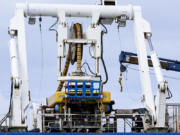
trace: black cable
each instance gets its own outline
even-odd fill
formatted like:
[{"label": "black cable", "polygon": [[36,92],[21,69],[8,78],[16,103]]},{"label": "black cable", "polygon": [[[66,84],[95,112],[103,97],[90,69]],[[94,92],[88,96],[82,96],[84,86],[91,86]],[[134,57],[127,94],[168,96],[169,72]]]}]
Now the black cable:
[{"label": "black cable", "polygon": [[[43,42],[42,28],[42,18],[40,15],[39,19],[39,23],[40,37],[41,51],[41,66],[40,79],[40,87],[39,92],[43,89],[43,85],[44,71],[44,50],[43,45],[44,47]],[[39,94],[41,93],[38,93],[38,96],[41,96]]]},{"label": "black cable", "polygon": [[[84,69],[85,75],[88,75],[86,68],[83,66],[84,67],[80,67]],[[81,68],[81,70],[82,70],[82,69]]]},{"label": "black cable", "polygon": [[57,42],[57,37],[58,33],[56,29],[53,28],[58,22],[59,19],[57,18],[58,19],[54,22],[56,23],[54,23],[49,27],[49,31],[55,31],[56,33],[56,40]]},{"label": "black cable", "polygon": [[54,23],[49,27],[49,31],[53,31],[57,32],[57,30],[52,28],[57,24],[59,19],[57,18],[55,22],[56,23]]},{"label": "black cable", "polygon": [[12,79],[11,84],[11,91],[10,98],[9,109],[8,114],[12,113],[11,112],[11,105],[13,93],[13,84],[14,86],[13,81]]},{"label": "black cable", "polygon": [[103,56],[103,35],[108,33],[108,31],[105,25],[100,22],[100,23],[103,27],[104,29],[101,34],[101,59],[104,69],[106,78],[104,82],[102,83],[105,84],[108,82],[108,75],[106,67]]},{"label": "black cable", "polygon": [[100,22],[100,23],[103,27],[105,31],[102,32],[105,34],[109,33],[108,32],[107,28],[106,27],[103,23]]},{"label": "black cable", "polygon": [[105,84],[108,82],[108,75],[105,63],[103,58],[101,58],[104,69],[106,78],[106,80],[102,83]]},{"label": "black cable", "polygon": [[172,93],[169,88],[170,87],[167,87],[168,97],[165,98],[167,99],[171,99],[173,97]]},{"label": "black cable", "polygon": [[88,68],[91,73],[91,74],[96,75],[91,69],[88,63],[86,62],[84,62],[81,67],[81,68],[86,64]]},{"label": "black cable", "polygon": [[89,53],[91,57],[95,59],[92,55],[90,50],[90,46],[89,49]]},{"label": "black cable", "polygon": [[[180,78],[170,76],[164,75],[165,79],[166,78],[177,80],[180,80]],[[125,67],[131,69],[132,70],[139,71],[141,70],[135,68],[129,67]],[[150,72],[150,75],[155,75],[155,73]],[[151,69],[150,68],[150,70],[151,70]]]}]

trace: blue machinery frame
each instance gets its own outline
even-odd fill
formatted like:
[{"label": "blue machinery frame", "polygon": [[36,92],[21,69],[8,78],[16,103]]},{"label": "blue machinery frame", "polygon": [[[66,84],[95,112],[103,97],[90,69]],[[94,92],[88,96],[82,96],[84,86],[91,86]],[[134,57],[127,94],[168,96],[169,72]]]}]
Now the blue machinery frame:
[{"label": "blue machinery frame", "polygon": [[[180,72],[180,61],[168,59],[163,58],[159,58],[160,62],[161,62],[165,63],[169,66],[165,67],[162,66],[163,69],[174,71]],[[121,53],[119,57],[119,61],[121,64],[123,63],[127,63],[134,64],[130,62],[127,60],[130,58],[134,58],[138,59],[137,54],[135,53],[121,51]],[[148,60],[151,60],[151,57],[149,56],[147,56]],[[124,70],[122,66],[122,73],[125,69]]]},{"label": "blue machinery frame", "polygon": [[[87,98],[90,99],[88,98],[95,99],[100,99],[101,97],[101,81],[82,81],[74,80],[70,80],[68,81],[67,90],[67,98],[79,98],[83,99]],[[72,89],[71,84],[74,83],[74,87]],[[78,84],[81,84],[82,86],[83,87],[78,87]],[[87,84],[90,84],[90,87],[87,87]],[[73,90],[73,95],[72,93]],[[80,94],[78,93],[81,92]]]}]

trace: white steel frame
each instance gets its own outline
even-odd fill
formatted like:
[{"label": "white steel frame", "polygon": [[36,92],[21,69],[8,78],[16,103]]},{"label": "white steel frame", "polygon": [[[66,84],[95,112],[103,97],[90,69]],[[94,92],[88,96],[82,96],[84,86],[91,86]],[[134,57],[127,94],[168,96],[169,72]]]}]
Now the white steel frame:
[{"label": "white steel frame", "polygon": [[[68,34],[69,30],[68,25],[66,21],[66,17],[85,17],[92,18],[92,22],[88,29],[86,33],[86,40],[75,40],[75,42],[82,42],[95,41],[95,48],[96,68],[96,73],[99,74],[99,62],[98,62],[101,57],[101,29],[98,23],[100,19],[117,19],[119,16],[124,15],[127,17],[127,20],[134,20],[134,27],[135,39],[138,57],[141,82],[143,93],[143,97],[144,101],[146,107],[157,124],[154,126],[161,127],[165,127],[165,107],[159,108],[161,103],[165,104],[165,99],[160,100],[161,98],[161,92],[158,91],[159,94],[156,99],[156,105],[154,103],[149,72],[146,47],[145,38],[145,34],[151,34],[150,26],[148,22],[142,18],[141,9],[139,6],[130,6],[132,5],[124,6],[114,6],[92,5],[75,5],[53,4],[17,4],[15,17],[11,21],[9,29],[9,32],[12,38],[11,41],[11,46],[14,46],[16,41],[13,40],[17,39],[17,47],[12,47],[13,51],[18,52],[16,62],[11,61],[12,69],[12,76],[13,80],[19,79],[21,81],[18,95],[13,97],[12,110],[12,116],[10,120],[11,126],[23,125],[23,121],[25,120],[25,116],[24,111],[27,106],[29,102],[28,87],[27,60],[26,55],[25,31],[24,18],[28,16],[44,16],[57,17],[59,21],[58,22],[58,60],[60,65],[58,67],[58,79],[63,81],[63,76],[61,79],[61,66],[62,60],[65,56],[65,42],[73,42],[73,40],[68,38]],[[159,63],[157,56],[156,55],[154,60],[153,65],[155,65],[155,69],[157,76],[157,80],[159,77],[159,73],[161,74]],[[161,78],[161,83],[164,82],[164,78]],[[157,109],[155,111],[155,105]],[[161,111],[159,110],[164,109]],[[16,89],[13,90],[16,91]]]}]

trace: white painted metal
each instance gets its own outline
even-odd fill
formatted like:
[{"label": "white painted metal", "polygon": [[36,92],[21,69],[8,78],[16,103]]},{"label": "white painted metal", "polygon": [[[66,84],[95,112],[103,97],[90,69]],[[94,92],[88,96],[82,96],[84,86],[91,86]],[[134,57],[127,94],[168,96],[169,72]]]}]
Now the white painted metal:
[{"label": "white painted metal", "polygon": [[[10,31],[17,31],[18,35],[17,36],[19,59],[19,76],[22,81],[21,92],[17,93],[23,95],[16,102],[15,97],[12,104],[15,105],[16,103],[22,104],[21,111],[22,120],[19,114],[13,112],[15,116],[21,119],[12,118],[11,121],[15,120],[16,124],[20,123],[22,124],[25,119],[24,111],[29,101],[28,90],[28,80],[27,71],[26,52],[25,40],[24,19],[24,15],[29,16],[49,16],[58,17],[58,42],[57,40],[58,48],[58,64],[59,62],[58,71],[58,80],[97,80],[100,78],[94,78],[90,76],[82,77],[71,76],[61,77],[61,66],[62,60],[65,56],[65,42],[69,40],[68,27],[65,17],[88,17],[92,18],[92,24],[88,28],[86,34],[86,40],[94,40],[97,42],[91,46],[93,51],[94,56],[92,57],[96,58],[96,73],[99,74],[99,60],[101,57],[101,29],[98,23],[99,19],[103,18],[108,19],[115,19],[122,15],[126,15],[127,20],[134,20],[134,28],[136,44],[138,56],[141,81],[143,92],[143,97],[145,102],[145,106],[148,110],[153,118],[158,121],[157,124],[160,128],[164,126],[164,119],[160,115],[161,113],[165,114],[164,109],[165,102],[164,95],[159,90],[156,99],[156,104],[159,109],[155,109],[155,107],[152,93],[151,82],[149,74],[149,69],[147,61],[147,56],[145,40],[145,33],[151,33],[150,26],[148,22],[144,20],[141,14],[141,8],[134,6],[114,6],[92,5],[77,5],[39,4],[17,4],[16,14],[14,18],[11,20]],[[162,90],[164,83],[159,83],[164,80],[159,67],[159,63],[156,56],[152,54],[153,65],[155,65],[156,72],[158,81]]]},{"label": "white painted metal", "polygon": [[88,44],[95,44],[96,42],[96,40],[84,39],[67,39],[69,40],[65,40],[65,43],[71,44],[69,43],[75,43]]},{"label": "white painted metal", "polygon": [[[11,104],[11,109],[10,107],[11,111],[10,121],[9,123],[11,127],[17,127],[22,126],[21,124],[21,92],[19,88],[20,84],[19,76],[18,65],[18,60],[17,49],[17,45],[16,41],[17,42],[15,37],[13,37],[10,39],[9,46],[10,51],[11,65],[11,70],[13,86],[12,87],[13,91],[12,91],[13,93],[11,99],[12,97]],[[16,117],[19,116],[20,116],[20,117]]]},{"label": "white painted metal", "polygon": [[158,87],[157,96],[156,94],[155,102],[156,112],[157,122],[155,126],[158,127],[165,127],[165,123],[166,111],[166,97],[167,85],[166,81],[165,81],[161,70],[161,66],[157,55],[155,51],[151,51],[151,57],[152,61],[156,76],[158,83],[159,86]]},{"label": "white painted metal", "polygon": [[164,89],[164,88],[161,84],[163,84],[165,80],[164,79],[161,69],[161,66],[157,55],[155,51],[152,51],[150,54],[152,60],[154,71],[155,69],[155,74],[159,85],[160,85],[160,88]]},{"label": "white painted metal", "polygon": [[30,123],[29,130],[38,129],[40,129],[40,132],[42,132],[42,118],[41,109],[40,111],[41,106],[39,104],[33,103],[32,103],[30,107]]},{"label": "white painted metal", "polygon": [[68,38],[68,28],[67,23],[65,19],[65,12],[62,10],[61,12],[59,9],[58,14],[58,30],[57,28],[58,33],[57,42],[58,58],[58,77],[62,75],[62,72],[61,67],[62,61],[65,56],[65,42]]},{"label": "white painted metal", "polygon": [[96,81],[100,81],[100,77],[88,76],[62,76],[58,78],[59,81],[63,81],[74,80],[81,80],[79,81],[83,80]]},{"label": "white painted metal", "polygon": [[144,20],[141,13],[141,9],[140,8],[136,8],[135,10],[134,8],[134,29],[136,45],[138,57],[139,65],[140,74],[141,82],[143,93],[143,99],[145,102],[145,106],[149,111],[154,118],[155,116],[155,107],[152,93],[151,82],[149,72],[148,62],[147,57],[146,44],[144,35],[146,34],[144,33],[151,33],[150,28],[150,27],[149,23]]},{"label": "white painted metal", "polygon": [[[18,90],[16,89],[13,90],[12,109],[13,109],[12,116],[10,119],[10,126],[14,127],[19,126],[23,127],[24,125],[25,127],[25,121],[26,117],[25,115],[25,111],[28,105],[29,101],[28,81],[27,68],[26,48],[25,40],[24,17],[24,13],[22,9],[16,9],[15,17],[11,20],[9,28],[9,32],[10,34],[15,33],[17,34],[17,44],[18,60],[18,64],[19,78],[21,81],[20,86]],[[20,111],[21,113],[18,112]]]},{"label": "white painted metal", "polygon": [[94,27],[90,26],[89,26],[86,32],[86,38],[90,40],[95,40],[96,42],[95,44],[91,44],[91,50],[95,51],[91,54],[93,54],[92,57],[94,57],[96,59],[96,63],[95,70],[97,75],[101,74],[100,73],[100,67],[99,60],[101,57],[101,33],[102,31],[100,26],[96,25],[92,26]]},{"label": "white painted metal", "polygon": [[157,118],[156,122],[157,122],[155,126],[158,127],[165,127],[165,123],[166,109],[166,96],[165,91],[162,91],[158,90],[155,100],[156,112],[156,120]]},{"label": "white painted metal", "polygon": [[100,14],[100,18],[115,18],[122,14],[127,16],[129,20],[133,19],[133,8],[131,5],[127,6],[112,6],[94,5],[76,5],[58,4],[24,4],[20,3],[15,6],[19,9],[23,9],[26,16],[52,16],[57,17],[59,12],[61,11],[65,12],[66,17],[92,17],[93,13],[95,13],[99,12]]},{"label": "white painted metal", "polygon": [[17,39],[14,37],[13,36],[10,40],[9,45],[10,54],[11,64],[11,69],[12,79],[15,80],[13,79],[18,80],[19,78],[19,73],[18,68],[19,70],[18,66],[18,62],[17,47]]},{"label": "white painted metal", "polygon": [[9,119],[10,121],[9,120],[9,125],[11,128],[16,127],[23,127],[26,125],[22,124],[21,120],[22,122],[22,116],[21,118],[22,113],[21,108],[21,91],[17,88],[18,89],[14,88],[13,91],[11,106],[11,115]]},{"label": "white painted metal", "polygon": [[69,39],[68,38],[68,28],[67,23],[65,19],[65,12],[63,11],[59,11],[58,14],[58,20],[59,18],[58,25],[58,42],[57,40],[58,48],[58,57],[65,57],[65,40]]},{"label": "white painted metal", "polygon": [[89,26],[86,32],[86,37],[87,39],[96,41],[96,44],[92,44],[92,48],[93,47],[95,48],[92,50],[96,51],[93,53],[95,54],[94,58],[100,58],[101,56],[101,31],[102,33],[101,28],[100,26],[93,27]]},{"label": "white painted metal", "polygon": [[98,24],[100,17],[100,12],[99,11],[96,11],[92,12],[92,25],[91,23],[92,27],[96,27]]}]

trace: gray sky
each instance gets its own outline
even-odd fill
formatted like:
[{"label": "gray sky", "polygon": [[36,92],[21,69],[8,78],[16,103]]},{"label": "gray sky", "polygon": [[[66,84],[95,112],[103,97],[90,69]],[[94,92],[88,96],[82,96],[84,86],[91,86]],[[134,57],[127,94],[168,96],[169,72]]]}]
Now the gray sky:
[{"label": "gray sky", "polygon": [[[56,20],[52,18],[43,18],[42,27],[42,37],[43,45],[41,46],[38,18],[35,26],[26,25],[26,32],[28,60],[29,82],[29,88],[31,92],[32,100],[38,103],[44,103],[45,98],[49,96],[55,92],[58,85],[57,78],[57,66],[55,33],[53,32],[49,32],[48,29]],[[109,76],[109,80],[107,85],[105,85],[104,89],[112,92],[112,99],[115,99],[116,104],[114,108],[130,108],[142,106],[140,102],[141,94],[142,93],[140,83],[139,72],[128,68],[128,73],[124,73],[123,82],[123,86],[124,88],[122,93],[120,93],[120,87],[118,82],[119,74],[119,60],[118,60],[121,50],[136,52],[133,29],[133,23],[129,21],[127,23],[127,27],[121,28],[119,34],[117,31],[117,23],[107,27],[108,29],[108,34],[104,36],[104,58],[107,68]],[[117,4],[122,5],[132,4],[135,5],[141,5],[144,18],[150,22],[153,34],[152,41],[155,49],[159,56],[166,58],[180,60],[180,15],[179,17],[180,9],[180,1],[178,0],[119,0]],[[9,20],[13,17],[15,8],[15,3],[20,2],[25,2],[25,0],[0,0],[0,15],[1,19],[0,24],[0,42],[1,40],[0,49],[0,60],[1,64],[0,69],[0,117],[8,111],[10,88],[10,64],[8,42],[9,41],[8,30]],[[163,71],[164,75],[173,77],[178,79],[165,78],[168,80],[169,87],[173,94],[173,98],[169,102],[180,102],[180,93],[179,89],[180,77],[180,72]],[[97,0],[28,0],[31,2],[56,3],[89,4],[95,4]],[[156,95],[157,88],[157,84],[155,80],[155,76],[151,74],[153,91]],[[84,32],[89,24],[89,20],[80,19],[79,21],[84,25]],[[88,53],[84,54],[84,60],[88,61],[92,66],[93,60],[89,59],[90,57]],[[78,19],[73,20],[68,18],[69,24],[73,21],[78,23]],[[138,69],[138,66],[128,65],[131,67]],[[42,54],[43,56],[43,71],[41,65],[42,61]],[[89,52],[87,47],[85,48],[84,52]],[[103,68],[102,70],[102,75],[104,76]],[[43,78],[41,77],[41,73],[43,73]],[[39,85],[42,80],[42,86]],[[152,74],[153,70],[151,70]]]}]

